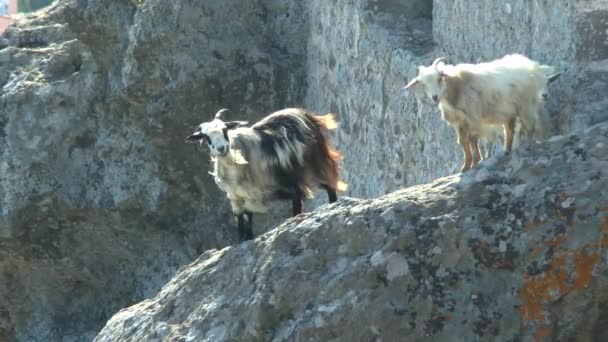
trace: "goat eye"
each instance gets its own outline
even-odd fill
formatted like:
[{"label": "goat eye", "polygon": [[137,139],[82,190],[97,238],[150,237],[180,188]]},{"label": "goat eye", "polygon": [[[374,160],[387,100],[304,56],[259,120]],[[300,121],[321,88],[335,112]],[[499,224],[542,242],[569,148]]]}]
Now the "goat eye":
[{"label": "goat eye", "polygon": [[211,140],[210,140],[209,136],[205,135],[204,134],[204,138],[207,144],[211,145]]},{"label": "goat eye", "polygon": [[226,128],[224,128],[222,129],[225,140],[227,141],[229,140],[228,137],[228,133],[227,135],[228,129]]}]

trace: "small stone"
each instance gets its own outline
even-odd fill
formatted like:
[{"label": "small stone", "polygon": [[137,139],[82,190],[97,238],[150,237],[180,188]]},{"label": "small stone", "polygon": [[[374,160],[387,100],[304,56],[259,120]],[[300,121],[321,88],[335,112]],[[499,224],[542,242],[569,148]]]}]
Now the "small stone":
[{"label": "small stone", "polygon": [[382,251],[378,251],[374,253],[370,259],[372,266],[377,266],[385,262],[385,259]]},{"label": "small stone", "polygon": [[499,245],[499,251],[502,253],[506,252],[507,248],[507,244],[504,240],[500,240]]},{"label": "small stone", "polygon": [[398,277],[403,276],[409,273],[409,267],[407,261],[402,256],[398,254],[394,254],[388,262],[387,267],[387,280],[391,281]]}]

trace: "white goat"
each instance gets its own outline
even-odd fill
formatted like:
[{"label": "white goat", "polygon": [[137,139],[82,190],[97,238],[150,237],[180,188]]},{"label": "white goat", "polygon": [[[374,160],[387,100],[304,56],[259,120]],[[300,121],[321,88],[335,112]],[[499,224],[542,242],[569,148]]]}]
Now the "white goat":
[{"label": "white goat", "polygon": [[200,124],[194,133],[185,139],[189,142],[198,142],[208,144],[214,165],[213,175],[219,188],[227,193],[234,213],[237,217],[239,237],[241,241],[252,239],[252,214],[267,212],[270,200],[292,200],[292,212],[294,216],[303,212],[302,200],[314,196],[313,187],[320,186],[327,191],[330,203],[337,201],[337,192],[346,190],[346,184],[339,180],[339,161],[341,154],[332,147],[327,136],[327,131],[337,127],[333,113],[318,117],[300,108],[287,108],[269,115],[252,126],[247,128],[247,122],[237,121],[222,121],[222,117],[231,112],[226,109],[219,110],[212,121]]},{"label": "white goat", "polygon": [[418,66],[418,75],[405,86],[406,89],[422,83],[428,96],[438,104],[443,119],[455,129],[458,143],[462,146],[465,161],[460,172],[466,171],[481,159],[481,153],[479,149],[479,137],[485,138],[492,144],[495,140],[496,126],[504,128],[504,148],[507,153],[512,150],[514,133],[517,125],[521,125],[521,132],[530,137],[538,136],[541,140],[545,129],[540,110],[542,102],[539,94],[544,93],[554,71],[553,67],[539,64],[521,55],[514,54],[489,62],[474,64],[447,65],[444,58],[437,58],[430,67]]}]

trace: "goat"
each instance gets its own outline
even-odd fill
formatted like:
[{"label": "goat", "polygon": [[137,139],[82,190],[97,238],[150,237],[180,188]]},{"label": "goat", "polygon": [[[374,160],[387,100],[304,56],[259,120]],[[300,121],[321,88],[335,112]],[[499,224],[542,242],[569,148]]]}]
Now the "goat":
[{"label": "goat", "polygon": [[[486,139],[486,153],[484,159],[486,159],[492,156],[492,152],[499,135],[503,130],[499,125],[492,125],[490,126],[482,126],[482,131],[479,137]],[[539,98],[544,105],[548,98],[548,85],[556,80],[561,76],[561,72],[558,73],[547,75],[547,81],[544,86],[539,91]],[[513,143],[512,148],[515,149],[519,146],[519,139],[521,131],[521,122],[519,118],[516,118],[515,127],[514,125]],[[537,125],[540,127],[548,127],[548,121],[546,108],[543,107],[539,109],[539,114],[537,118],[541,122]],[[544,134],[538,138],[544,139]],[[540,135],[538,131],[536,135]]]},{"label": "goat", "polygon": [[330,204],[337,201],[337,192],[346,190],[347,185],[339,179],[339,162],[342,154],[332,147],[327,136],[327,131],[337,128],[334,114],[319,116],[300,108],[287,108],[270,114],[250,127],[246,121],[223,121],[222,117],[232,112],[226,108],[218,111],[213,121],[201,123],[194,133],[186,138],[186,142],[199,142],[208,144],[214,167],[212,174],[219,188],[226,193],[237,221],[240,242],[253,239],[252,222],[253,213],[266,213],[272,200],[291,200],[293,217],[303,212],[303,199],[314,197],[313,187],[318,186],[323,187],[328,195]]},{"label": "goat", "polygon": [[429,67],[421,66],[417,67],[418,75],[405,86],[406,90],[421,82],[428,96],[438,105],[443,119],[455,129],[458,143],[462,146],[465,161],[459,171],[464,172],[481,160],[481,153],[479,149],[479,138],[483,137],[492,143],[493,126],[502,126],[504,131],[504,149],[508,154],[512,149],[516,125],[521,125],[521,132],[530,137],[543,135],[544,125],[540,117],[541,100],[538,95],[545,90],[547,84],[558,77],[549,76],[555,69],[547,65],[541,65],[521,55],[514,54],[489,62],[473,64],[446,65],[444,57],[438,58]]}]

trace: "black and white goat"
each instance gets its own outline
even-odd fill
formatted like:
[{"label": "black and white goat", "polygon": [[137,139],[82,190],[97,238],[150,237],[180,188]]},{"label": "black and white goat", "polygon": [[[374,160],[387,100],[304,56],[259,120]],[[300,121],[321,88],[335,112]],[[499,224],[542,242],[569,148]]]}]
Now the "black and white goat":
[{"label": "black and white goat", "polygon": [[219,188],[227,193],[233,212],[237,216],[239,237],[241,241],[252,239],[252,213],[266,213],[272,200],[292,200],[293,217],[303,212],[303,199],[314,197],[313,187],[320,186],[326,190],[331,204],[337,200],[337,192],[346,190],[346,184],[339,180],[339,161],[342,155],[332,147],[326,135],[328,130],[335,129],[337,125],[333,114],[318,116],[298,108],[288,108],[272,113],[250,127],[244,121],[222,121],[231,111],[226,109],[219,110],[213,120],[200,124],[194,133],[186,138],[186,142],[200,142],[208,145],[214,166],[212,174]]}]

